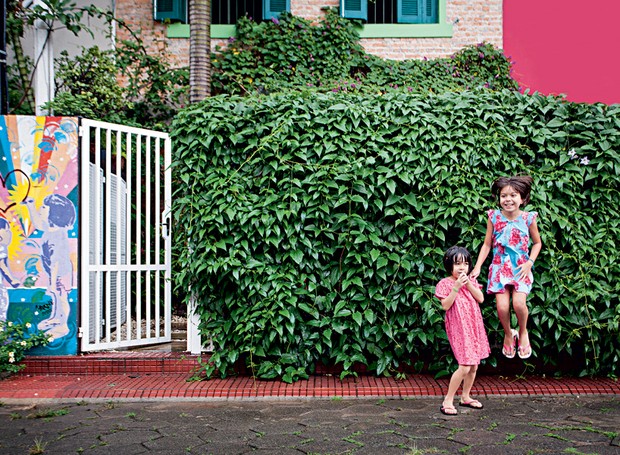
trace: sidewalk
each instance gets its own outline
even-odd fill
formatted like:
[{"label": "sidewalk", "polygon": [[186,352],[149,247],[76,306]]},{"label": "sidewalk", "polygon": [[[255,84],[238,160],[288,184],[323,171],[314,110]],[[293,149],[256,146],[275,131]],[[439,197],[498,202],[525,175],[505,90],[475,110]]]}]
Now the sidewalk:
[{"label": "sidewalk", "polygon": [[[193,380],[194,373],[199,367],[198,357],[180,353],[149,351],[145,352],[117,352],[68,357],[30,357],[24,362],[27,368],[20,373],[0,382],[0,401],[7,403],[25,401],[61,400],[65,401],[122,399],[127,400],[156,400],[171,399],[180,400],[249,399],[327,398],[331,397],[362,398],[377,397],[388,398],[441,397],[447,389],[449,377],[436,379],[429,375],[410,375],[404,380],[366,375],[341,379],[334,375],[320,374],[289,384],[279,381],[260,380],[247,376],[205,380]],[[607,378],[553,378],[537,376],[492,376],[479,374],[474,385],[473,394],[482,397],[513,395],[517,396],[590,395],[620,395],[620,382]]]}]

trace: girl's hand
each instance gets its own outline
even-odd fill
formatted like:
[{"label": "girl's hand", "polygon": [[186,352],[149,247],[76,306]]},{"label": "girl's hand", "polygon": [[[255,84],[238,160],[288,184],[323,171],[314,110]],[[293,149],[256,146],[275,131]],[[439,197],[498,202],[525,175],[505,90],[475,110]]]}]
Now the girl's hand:
[{"label": "girl's hand", "polygon": [[463,286],[468,284],[469,282],[469,278],[466,273],[462,273],[455,282],[455,286],[458,290],[459,289]]},{"label": "girl's hand", "polygon": [[521,281],[522,280],[530,274],[533,265],[532,261],[528,259],[527,261],[516,268],[517,273],[516,277],[517,281]]},{"label": "girl's hand", "polygon": [[480,272],[480,268],[476,267],[474,267],[474,268],[470,274],[470,276],[469,274],[470,279],[475,279],[479,276]]}]

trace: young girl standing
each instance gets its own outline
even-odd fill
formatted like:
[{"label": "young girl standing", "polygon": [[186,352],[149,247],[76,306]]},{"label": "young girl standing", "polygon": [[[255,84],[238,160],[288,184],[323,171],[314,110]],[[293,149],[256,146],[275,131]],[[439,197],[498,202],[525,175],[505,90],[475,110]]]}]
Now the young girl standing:
[{"label": "young girl standing", "polygon": [[470,279],[469,274],[472,270],[472,259],[468,250],[462,247],[454,246],[446,251],[443,261],[445,269],[449,276],[441,280],[436,286],[435,295],[441,302],[442,308],[446,310],[445,319],[446,330],[451,347],[459,366],[450,379],[449,388],[440,409],[444,415],[456,415],[457,411],[453,404],[454,396],[462,382],[463,387],[459,405],[476,409],[482,409],[483,405],[477,400],[471,398],[470,392],[473,385],[480,360],[489,356],[490,348],[483,322],[479,304],[485,300],[480,286],[474,278]]},{"label": "young girl standing", "polygon": [[[527,328],[528,310],[526,299],[531,289],[533,281],[532,268],[542,247],[541,240],[536,222],[537,212],[524,212],[521,208],[529,203],[532,180],[531,176],[515,176],[513,177],[501,177],[494,182],[491,188],[492,195],[497,198],[501,210],[489,210],[488,215],[486,235],[477,260],[470,277],[475,280],[480,273],[481,267],[492,248],[493,255],[488,277],[487,293],[495,294],[498,316],[504,332],[504,339],[502,353],[508,358],[514,358],[517,351],[521,359],[528,359],[532,354]],[[510,305],[510,297],[519,326],[519,332],[511,328]],[[532,242],[531,252],[528,251],[530,242]]]}]

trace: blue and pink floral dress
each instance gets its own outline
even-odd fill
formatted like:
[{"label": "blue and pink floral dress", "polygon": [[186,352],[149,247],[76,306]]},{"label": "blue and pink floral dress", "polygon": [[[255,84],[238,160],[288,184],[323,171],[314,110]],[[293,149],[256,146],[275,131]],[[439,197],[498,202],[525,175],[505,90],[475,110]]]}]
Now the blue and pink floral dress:
[{"label": "blue and pink floral dress", "polygon": [[517,273],[516,268],[528,261],[529,257],[529,244],[530,240],[529,229],[531,225],[537,217],[537,212],[523,212],[514,220],[509,220],[502,214],[501,210],[489,210],[488,215],[493,227],[493,236],[492,241],[493,255],[488,277],[487,294],[504,293],[507,285],[513,285],[515,291],[529,294],[533,281],[532,272],[520,281],[515,280]]}]

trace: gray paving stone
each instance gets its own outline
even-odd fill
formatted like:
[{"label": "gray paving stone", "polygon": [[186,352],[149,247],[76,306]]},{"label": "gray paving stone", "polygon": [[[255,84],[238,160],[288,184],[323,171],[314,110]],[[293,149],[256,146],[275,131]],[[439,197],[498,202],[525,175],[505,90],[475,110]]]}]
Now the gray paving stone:
[{"label": "gray paving stone", "polygon": [[620,454],[620,397],[597,395],[539,397],[505,396],[484,398],[484,410],[460,409],[457,417],[444,416],[438,411],[442,398],[399,399],[352,399],[334,400],[314,399],[207,401],[129,401],[86,403],[64,402],[7,404],[0,406],[0,455],[28,454],[37,442],[45,445],[44,454],[69,454],[73,453],[126,455],[135,454],[209,454],[222,455],[251,453],[268,454],[378,454],[382,455],[422,453],[513,454]]}]

